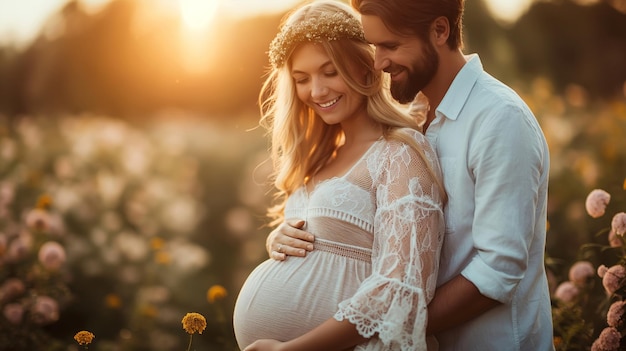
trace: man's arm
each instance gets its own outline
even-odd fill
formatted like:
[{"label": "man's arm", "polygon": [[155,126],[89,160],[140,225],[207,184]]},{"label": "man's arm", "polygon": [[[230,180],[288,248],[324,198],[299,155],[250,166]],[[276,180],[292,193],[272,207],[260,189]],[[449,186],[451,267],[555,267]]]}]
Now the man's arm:
[{"label": "man's arm", "polygon": [[266,240],[266,249],[270,258],[280,261],[285,260],[287,256],[305,257],[307,251],[312,251],[314,247],[312,243],[315,240],[313,235],[301,229],[304,225],[304,220],[290,220],[282,223],[269,234]]},{"label": "man's arm", "polygon": [[246,347],[243,351],[307,351],[330,350],[348,350],[361,343],[368,341],[358,333],[355,325],[346,320],[340,321],[330,318],[319,326],[312,330],[301,336],[286,342],[282,342],[274,340],[264,339],[258,340]]},{"label": "man's arm", "polygon": [[534,240],[538,240],[535,234],[536,219],[535,214],[543,171],[545,156],[540,131],[532,127],[530,120],[535,118],[519,106],[505,105],[487,117],[474,137],[473,150],[467,161],[475,180],[474,191],[474,216],[470,233],[476,254],[462,270],[460,274],[438,288],[429,306],[428,333],[437,333],[467,322],[494,307],[512,300],[516,288],[525,275],[531,260],[542,260],[544,256],[534,257],[529,255]]},{"label": "man's arm", "polygon": [[462,324],[482,314],[488,310],[500,304],[500,302],[484,296],[479,291],[475,285],[460,274],[437,289],[434,297],[428,307],[428,322],[426,331],[427,335],[435,334]]}]

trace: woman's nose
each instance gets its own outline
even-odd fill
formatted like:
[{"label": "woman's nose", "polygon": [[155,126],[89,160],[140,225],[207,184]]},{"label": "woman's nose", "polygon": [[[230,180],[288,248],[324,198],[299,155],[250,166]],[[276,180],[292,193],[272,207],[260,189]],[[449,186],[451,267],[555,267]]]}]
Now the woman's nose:
[{"label": "woman's nose", "polygon": [[311,95],[313,98],[317,98],[322,97],[328,94],[329,90],[327,86],[323,80],[319,79],[312,79]]}]

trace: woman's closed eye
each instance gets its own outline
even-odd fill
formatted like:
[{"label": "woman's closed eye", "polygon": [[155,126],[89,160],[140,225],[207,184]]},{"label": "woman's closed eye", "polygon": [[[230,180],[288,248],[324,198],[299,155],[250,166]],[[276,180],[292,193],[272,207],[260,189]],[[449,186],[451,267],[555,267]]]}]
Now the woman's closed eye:
[{"label": "woman's closed eye", "polygon": [[293,77],[295,84],[303,84],[308,82],[309,81],[309,77],[307,76],[295,76]]}]

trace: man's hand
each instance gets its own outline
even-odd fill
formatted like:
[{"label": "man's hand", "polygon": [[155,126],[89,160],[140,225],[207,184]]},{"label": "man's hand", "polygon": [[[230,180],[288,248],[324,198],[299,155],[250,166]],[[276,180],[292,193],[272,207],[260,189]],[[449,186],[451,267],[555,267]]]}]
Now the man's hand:
[{"label": "man's hand", "polygon": [[313,251],[313,246],[314,236],[311,234],[301,229],[305,223],[303,220],[292,220],[283,222],[268,235],[266,242],[266,249],[270,257],[270,258],[281,261],[286,259],[287,256],[305,257],[307,251]]}]

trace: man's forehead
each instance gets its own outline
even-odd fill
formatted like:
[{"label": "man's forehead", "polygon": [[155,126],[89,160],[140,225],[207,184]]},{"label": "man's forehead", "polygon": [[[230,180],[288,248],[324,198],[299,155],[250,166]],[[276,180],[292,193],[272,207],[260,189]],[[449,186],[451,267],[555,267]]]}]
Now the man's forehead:
[{"label": "man's forehead", "polygon": [[390,31],[380,17],[373,15],[362,15],[361,20],[365,36],[368,41],[374,44],[381,41],[385,41],[391,39],[396,36]]}]

